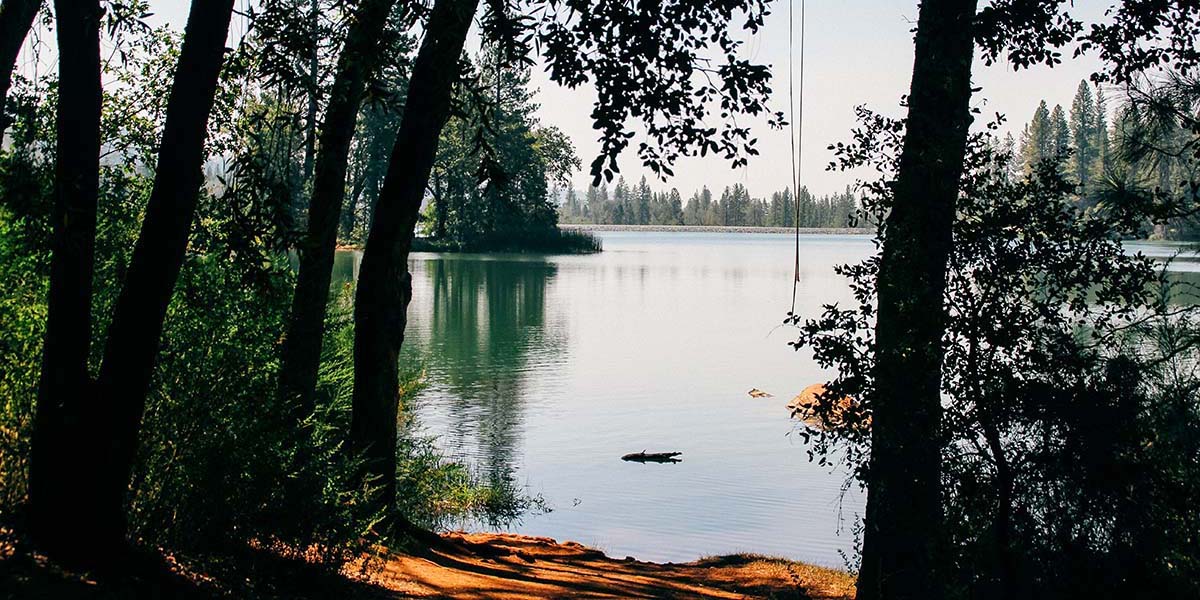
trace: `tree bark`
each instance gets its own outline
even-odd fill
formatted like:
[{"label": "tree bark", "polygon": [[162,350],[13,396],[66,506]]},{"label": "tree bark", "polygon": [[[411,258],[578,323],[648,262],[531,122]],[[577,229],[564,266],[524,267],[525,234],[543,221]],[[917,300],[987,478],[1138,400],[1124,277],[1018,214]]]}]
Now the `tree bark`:
[{"label": "tree bark", "polygon": [[446,225],[448,217],[448,212],[446,204],[446,198],[444,193],[443,178],[439,175],[434,175],[433,197],[435,212],[435,220],[434,237],[440,240],[446,240]]},{"label": "tree bark", "polygon": [[166,313],[184,258],[203,176],[207,129],[223,59],[234,0],[193,0],[168,102],[153,187],[125,280],[114,307],[97,385],[98,398],[105,403],[105,419],[96,422],[106,430],[106,443],[101,458],[102,486],[91,501],[124,531],[124,501],[139,435],[146,395],[150,385]]},{"label": "tree bark", "polygon": [[1017,558],[1014,554],[1012,544],[1012,521],[1014,486],[1014,479],[1011,466],[1007,458],[999,430],[990,415],[981,416],[981,426],[996,468],[995,484],[997,489],[996,512],[993,523],[995,551],[996,555],[995,568],[995,589],[991,590],[992,596],[1008,600],[1017,599]]},{"label": "tree bark", "polygon": [[314,162],[317,139],[317,120],[319,97],[319,88],[320,46],[318,37],[320,28],[320,0],[310,0],[309,18],[312,26],[313,46],[312,52],[309,57],[309,80],[308,99],[305,124],[305,151],[302,169],[304,181],[310,180],[313,174]]},{"label": "tree bark", "polygon": [[947,263],[952,245],[951,232],[970,123],[971,72],[975,0],[925,0],[921,5],[915,40],[915,57],[906,133],[895,189],[894,205],[887,218],[878,285],[876,396],[873,409],[871,461],[867,480],[869,493],[857,597],[861,600],[938,599],[945,593],[936,573],[942,532],[942,511],[940,498],[941,422],[940,389],[945,312],[943,301]]},{"label": "tree bark", "polygon": [[41,5],[41,0],[5,0],[0,7],[0,135],[8,127],[9,123],[5,110],[7,95],[11,85],[11,80],[19,53]]},{"label": "tree bark", "polygon": [[395,460],[398,410],[398,358],[404,335],[407,308],[412,293],[408,259],[418,214],[434,160],[440,133],[449,115],[452,84],[459,73],[458,61],[479,0],[437,0],[429,17],[425,35],[412,69],[407,100],[361,262],[355,305],[354,381],[350,449],[365,456],[364,477],[380,488],[377,502],[391,512],[396,498]]},{"label": "tree bark", "polygon": [[339,226],[339,238],[343,240],[349,240],[353,234],[354,228],[357,223],[357,207],[361,199],[366,183],[366,177],[362,176],[354,180],[348,202],[344,203],[341,213],[341,220]]},{"label": "tree bark", "polygon": [[98,412],[90,397],[91,382],[87,365],[90,346],[92,286],[99,177],[100,123],[102,95],[99,47],[100,6],[98,1],[56,1],[56,26],[60,57],[56,130],[57,142],[54,195],[52,252],[48,309],[31,456],[30,491],[32,531],[40,547],[62,559],[75,560],[90,554],[89,545],[99,546],[115,538],[110,524],[96,518],[89,503],[77,501],[79,490],[94,489],[95,475],[88,462],[92,450],[81,436]]},{"label": "tree bark", "polygon": [[302,420],[313,412],[324,328],[340,216],[345,196],[346,175],[350,149],[368,77],[374,68],[385,26],[396,0],[363,0],[356,10],[339,63],[321,135],[309,208],[307,235],[300,249],[298,277],[284,345],[280,384],[283,396],[293,401],[296,418]]}]

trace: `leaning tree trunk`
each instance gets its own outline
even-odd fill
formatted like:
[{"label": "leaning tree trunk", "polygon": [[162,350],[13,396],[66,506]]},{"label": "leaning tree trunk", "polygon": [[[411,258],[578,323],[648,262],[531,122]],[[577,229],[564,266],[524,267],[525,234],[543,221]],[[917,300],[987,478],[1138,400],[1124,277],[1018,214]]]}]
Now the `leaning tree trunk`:
[{"label": "leaning tree trunk", "polygon": [[4,112],[8,92],[11,85],[11,79],[19,53],[41,5],[41,0],[5,0],[0,7],[0,134],[6,129],[9,123]]},{"label": "leaning tree trunk", "polygon": [[284,345],[281,372],[281,393],[293,403],[296,418],[302,420],[313,412],[322,344],[322,337],[335,252],[338,225],[344,199],[349,153],[368,76],[373,70],[386,23],[396,0],[363,0],[356,10],[339,63],[321,134],[308,216],[308,233],[300,249],[298,278]]},{"label": "leaning tree trunk", "polygon": [[102,96],[99,47],[100,1],[62,0],[56,3],[56,25],[60,59],[56,132],[57,140],[54,194],[52,253],[46,329],[34,427],[30,480],[31,526],[38,545],[61,558],[85,559],[93,548],[112,541],[119,532],[93,514],[93,504],[82,500],[96,479],[88,461],[95,451],[82,436],[99,411],[91,395],[87,361],[90,347],[92,287],[99,174],[101,100]]},{"label": "leaning tree trunk", "polygon": [[452,85],[459,73],[458,61],[479,0],[437,0],[429,17],[425,36],[414,63],[405,107],[361,263],[355,304],[354,383],[350,444],[352,451],[364,453],[365,476],[381,487],[377,501],[389,511],[393,510],[396,494],[395,461],[398,407],[398,356],[403,341],[408,303],[411,299],[411,277],[407,271],[409,254],[418,214],[434,159],[441,130],[449,114]]},{"label": "leaning tree trunk", "polygon": [[943,594],[936,570],[943,526],[940,496],[941,420],[940,389],[945,312],[943,301],[946,268],[952,244],[951,233],[971,116],[969,110],[975,0],[925,0],[921,5],[915,41],[915,57],[906,132],[895,189],[894,204],[885,223],[885,237],[878,281],[876,396],[873,408],[872,441],[863,552],[857,598],[894,600],[939,598]]},{"label": "leaning tree trunk", "polygon": [[107,437],[100,470],[103,485],[92,502],[124,528],[124,499],[134,458],[144,409],[167,309],[185,256],[187,244],[201,186],[207,129],[223,59],[234,0],[193,0],[168,102],[153,187],[125,280],[114,307],[97,386],[98,397],[106,403],[106,418],[99,422]]}]

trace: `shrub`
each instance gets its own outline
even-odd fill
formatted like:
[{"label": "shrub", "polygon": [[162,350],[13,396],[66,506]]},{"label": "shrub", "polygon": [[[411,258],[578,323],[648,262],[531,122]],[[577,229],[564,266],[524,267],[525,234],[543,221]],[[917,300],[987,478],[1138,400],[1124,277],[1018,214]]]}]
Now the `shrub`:
[{"label": "shrub", "polygon": [[[1126,255],[1119,237],[1140,221],[1126,210],[1081,209],[1073,186],[1053,161],[1019,177],[989,131],[971,136],[957,211],[945,296],[947,311],[942,379],[942,490],[946,553],[939,569],[954,597],[1194,597],[1200,593],[1200,567],[1193,552],[1200,525],[1191,507],[1200,501],[1200,380],[1194,311],[1169,303],[1173,291],[1148,258]],[[859,264],[840,267],[856,294],[856,306],[828,305],[818,318],[788,317],[802,331],[795,347],[810,348],[820,365],[837,371],[815,408],[823,426],[802,431],[822,461],[845,460],[863,482],[869,469],[871,408],[873,399],[875,288],[880,261],[877,254]],[[904,124],[861,110],[854,143],[835,147],[841,167],[874,166],[881,178],[865,185],[864,217],[878,223],[882,239]],[[848,396],[857,400],[847,411],[838,400]]]}]

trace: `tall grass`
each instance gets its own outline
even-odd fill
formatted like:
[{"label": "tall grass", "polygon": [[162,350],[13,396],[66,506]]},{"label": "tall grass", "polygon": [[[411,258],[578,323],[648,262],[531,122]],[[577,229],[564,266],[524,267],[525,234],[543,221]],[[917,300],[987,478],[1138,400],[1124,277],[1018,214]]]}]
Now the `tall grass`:
[{"label": "tall grass", "polygon": [[602,252],[602,241],[594,234],[583,230],[554,228],[552,229],[494,233],[475,239],[464,241],[444,239],[418,238],[414,240],[413,250],[433,252],[492,252],[566,254],[586,254]]}]

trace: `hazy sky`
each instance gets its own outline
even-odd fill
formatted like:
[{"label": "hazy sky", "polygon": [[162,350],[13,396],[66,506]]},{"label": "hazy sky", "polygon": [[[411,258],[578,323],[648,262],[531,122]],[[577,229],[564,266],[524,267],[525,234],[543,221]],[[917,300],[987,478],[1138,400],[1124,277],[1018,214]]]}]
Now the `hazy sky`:
[{"label": "hazy sky", "polygon": [[[908,91],[913,59],[912,29],[918,16],[916,0],[808,0],[801,184],[819,194],[839,191],[854,180],[849,174],[825,171],[832,155],[826,148],[830,143],[847,140],[854,123],[854,107],[861,104],[892,115],[902,116],[898,101]],[[973,104],[983,109],[986,122],[995,111],[1005,114],[1016,131],[1030,118],[1039,100],[1045,98],[1051,104],[1062,103],[1067,111],[1080,81],[1096,69],[1098,62],[1086,56],[1078,61],[1067,60],[1054,69],[1040,68],[1016,72],[1002,65],[985,67],[977,60],[974,81],[983,90],[974,97]],[[765,196],[788,185],[791,175],[788,132],[771,130],[763,120],[753,125],[761,153],[745,167],[731,170],[727,162],[715,157],[682,160],[674,169],[675,177],[651,187],[678,187],[685,197],[702,184],[717,190],[737,182],[746,185],[754,196]],[[535,79],[541,89],[542,119],[565,130],[575,142],[585,166],[599,149],[588,116],[595,95],[589,91],[566,90],[549,83],[544,76]],[[774,109],[788,111],[788,1],[776,1],[763,29],[742,48],[746,56],[771,65],[774,76]],[[640,165],[633,151],[627,151],[618,165],[626,179],[655,176]],[[1073,9],[1085,22],[1100,19],[1108,2],[1082,0],[1089,7]],[[591,181],[585,172],[576,177],[577,188]],[[800,0],[793,0],[798,31]]]},{"label": "hazy sky", "polygon": [[[825,148],[833,142],[846,140],[854,122],[854,106],[861,104],[900,117],[898,99],[908,91],[913,57],[912,29],[917,17],[917,0],[807,0],[807,26],[802,183],[818,194],[839,191],[853,180],[853,176],[824,170],[832,155]],[[655,188],[678,187],[685,197],[703,184],[717,190],[741,182],[756,196],[765,196],[788,185],[791,171],[788,132],[771,130],[764,121],[751,122],[762,155],[752,157],[748,166],[734,170],[727,162],[715,157],[682,160],[674,168],[676,175],[665,182],[655,182],[653,174],[641,166],[632,147],[619,159],[621,174],[632,181],[646,174]],[[1052,69],[1042,67],[1016,72],[1004,65],[984,67],[980,60],[975,63],[975,84],[983,89],[972,102],[984,111],[984,122],[996,111],[1008,115],[1014,134],[1028,120],[1040,99],[1068,108],[1079,82],[1096,69],[1098,63],[1092,56],[1072,61],[1068,50],[1064,64]],[[540,69],[535,69],[533,82],[539,89],[541,121],[562,128],[574,141],[585,167],[575,178],[575,186],[582,189],[590,180],[585,168],[599,148],[589,115],[595,95],[591,87],[569,90],[550,83]],[[773,67],[773,109],[787,111],[789,1],[775,1],[764,28],[742,47],[745,56]],[[150,2],[157,17],[181,29],[186,17],[188,0],[160,0]],[[1104,0],[1082,0],[1071,10],[1087,23],[1099,20],[1111,2]],[[800,0],[794,0],[798,45]],[[244,30],[244,23],[234,23],[235,32]]]}]

